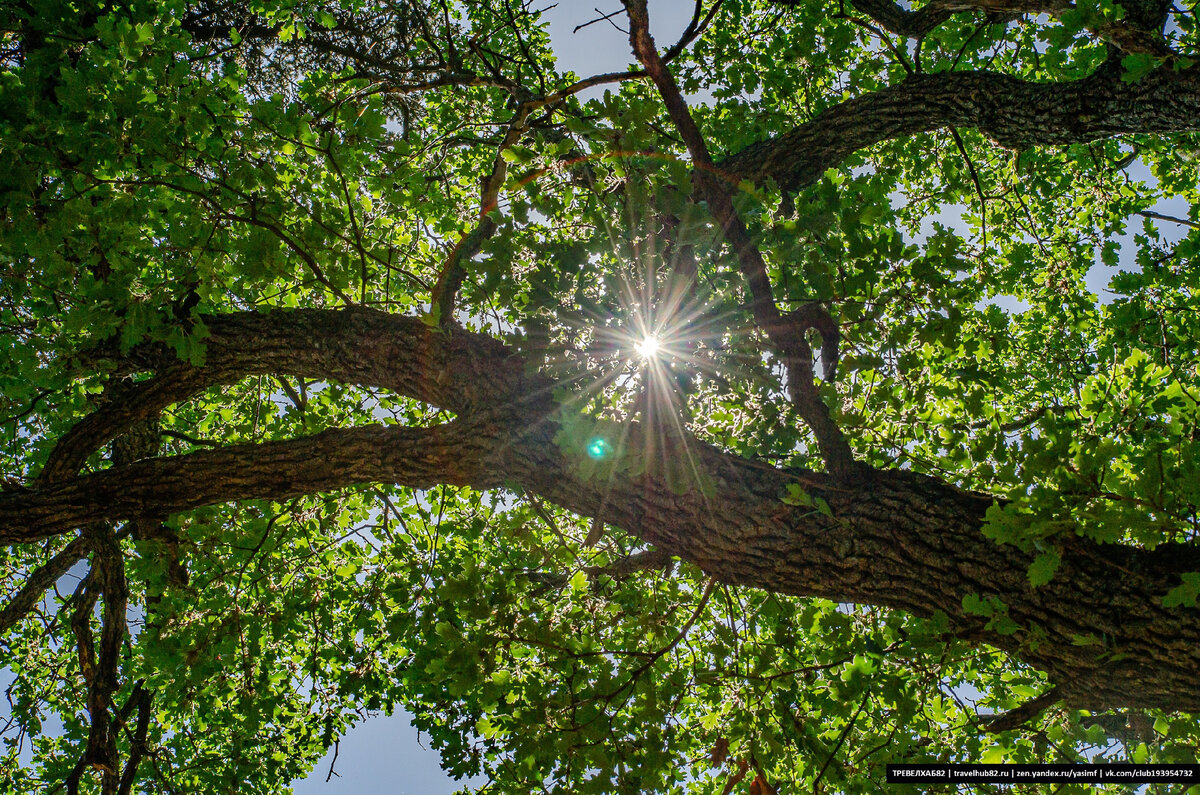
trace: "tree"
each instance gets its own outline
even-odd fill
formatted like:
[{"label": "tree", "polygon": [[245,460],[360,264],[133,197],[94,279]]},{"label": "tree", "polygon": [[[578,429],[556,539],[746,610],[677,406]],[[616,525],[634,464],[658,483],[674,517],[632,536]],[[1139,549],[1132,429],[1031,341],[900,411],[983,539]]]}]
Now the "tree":
[{"label": "tree", "polygon": [[[630,70],[587,77],[559,73],[536,5],[412,0],[112,3],[44,1],[3,8],[0,322],[3,326],[2,662],[13,675],[3,783],[18,792],[284,792],[350,726],[372,711],[410,708],[453,774],[487,773],[491,792],[860,792],[881,787],[886,763],[932,761],[1194,761],[1200,744],[1200,546],[1200,313],[1195,312],[1200,91],[1195,13],[1160,0],[1087,3],[930,0],[912,11],[890,1],[700,0],[680,41],[655,43],[643,0],[594,21],[629,30]],[[1155,209],[1162,197],[1183,197],[1187,218]]]}]

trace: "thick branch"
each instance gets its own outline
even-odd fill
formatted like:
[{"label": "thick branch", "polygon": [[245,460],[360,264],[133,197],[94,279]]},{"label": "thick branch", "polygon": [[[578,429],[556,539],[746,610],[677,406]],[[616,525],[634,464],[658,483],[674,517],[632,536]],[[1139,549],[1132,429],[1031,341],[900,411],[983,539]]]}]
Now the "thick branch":
[{"label": "thick branch", "polygon": [[1014,149],[1085,142],[1124,133],[1161,133],[1200,130],[1200,66],[1177,71],[1165,65],[1132,84],[1120,80],[1120,66],[1110,63],[1088,78],[1064,83],[1036,83],[993,72],[961,72],[912,75],[897,85],[838,104],[787,133],[749,147],[718,164],[730,179],[774,180],[785,190],[794,191],[816,182],[827,169],[838,165],[852,153],[881,142],[947,127],[974,128],[1000,145]]},{"label": "thick branch", "polygon": [[1005,713],[989,717],[984,726],[986,733],[997,733],[1013,730],[1034,719],[1049,707],[1058,702],[1061,696],[1057,688],[1052,688],[1046,692]]},{"label": "thick branch", "polygon": [[[88,695],[88,709],[90,717],[96,715],[96,660],[93,635],[91,628],[91,617],[99,595],[94,587],[94,568],[80,583],[74,595],[75,608],[71,615],[70,625],[76,640],[76,651],[80,673],[84,680]],[[85,748],[78,761],[66,778],[65,782],[69,795],[77,795],[80,778],[89,765],[90,742]]]},{"label": "thick branch", "polygon": [[88,542],[83,536],[78,536],[48,561],[33,571],[5,606],[0,611],[0,633],[4,633],[32,611],[45,592],[88,553]]},{"label": "thick branch", "polygon": [[[462,331],[434,332],[418,321],[358,309],[247,314],[208,321],[215,333],[209,363],[224,368],[246,354],[228,334],[261,340],[266,360],[396,387],[398,391],[456,407],[462,418],[449,425],[422,430],[380,426],[335,431],[287,442],[239,446],[171,458],[144,460],[98,473],[0,494],[0,542],[32,541],[101,519],[151,517],[237,499],[274,499],[371,482],[398,482],[420,487],[446,483],[485,488],[508,484],[634,534],[644,542],[698,566],[717,579],[779,592],[891,607],[923,616],[944,612],[952,631],[973,634],[1047,672],[1068,704],[1200,711],[1194,684],[1200,665],[1200,609],[1162,607],[1162,599],[1184,572],[1200,570],[1200,548],[1169,544],[1147,551],[1071,538],[1063,542],[1062,561],[1053,581],[1034,590],[1026,574],[1034,556],[991,541],[980,532],[991,498],[908,472],[866,472],[846,481],[820,473],[779,471],[723,452],[682,433],[667,450],[639,424],[632,424],[604,467],[563,441],[548,395],[554,381],[522,375],[522,360],[496,341]],[[962,600],[971,594],[1000,600],[1019,630],[1011,635],[985,629],[987,618],[967,613]],[[780,501],[790,484],[828,502],[833,517]],[[626,466],[625,451],[657,450],[656,458]],[[680,460],[697,481],[688,493],[680,493]],[[285,353],[274,348],[286,340],[301,347]]]},{"label": "thick branch", "polygon": [[514,393],[537,395],[537,376],[528,376],[519,362],[506,360],[506,348],[491,338],[452,330],[433,331],[418,318],[394,315],[364,308],[351,308],[339,311],[303,310],[266,313],[248,312],[203,318],[211,336],[206,341],[206,364],[200,368],[180,361],[162,345],[141,346],[132,353],[142,367],[158,372],[151,380],[124,385],[111,399],[61,437],[40,474],[41,483],[52,483],[74,475],[88,456],[138,422],[213,387],[229,384],[251,375],[281,374],[382,388],[456,412],[466,412],[501,403]]},{"label": "thick branch", "polygon": [[124,711],[127,713],[129,707],[137,706],[137,719],[135,728],[130,740],[130,751],[118,787],[117,795],[129,795],[136,778],[137,771],[142,759],[149,749],[147,740],[153,700],[153,692],[143,688],[143,683],[139,681],[135,686]]},{"label": "thick branch", "polygon": [[0,544],[32,542],[98,521],[154,518],[207,505],[246,499],[280,499],[367,483],[389,482],[423,488],[443,483],[484,488],[504,482],[503,467],[483,465],[495,452],[496,428],[459,422],[422,429],[380,425],[334,430],[290,441],[238,445],[175,457],[147,459],[67,481],[0,492]]},{"label": "thick branch", "polygon": [[[92,570],[96,586],[103,594],[100,649],[93,651],[90,636],[86,642],[87,652],[92,655],[93,670],[84,673],[88,688],[89,733],[83,757],[87,767],[100,771],[103,795],[115,795],[119,782],[118,756],[115,731],[111,709],[114,695],[119,685],[120,648],[128,633],[126,618],[129,592],[125,576],[123,552],[110,527],[105,523],[99,523],[87,531],[92,537],[94,557]],[[76,613],[75,623],[81,658],[85,651],[85,642],[79,635],[78,624],[87,624],[89,617]]]},{"label": "thick branch", "polygon": [[[667,477],[623,478],[618,468],[585,477],[541,429],[516,450],[513,474],[525,488],[580,514],[597,516],[701,568],[721,580],[782,593],[814,595],[840,602],[883,605],[923,616],[944,612],[954,632],[973,633],[1048,673],[1066,702],[1081,705],[1153,705],[1170,710],[1200,711],[1191,683],[1200,669],[1200,609],[1163,609],[1162,596],[1179,581],[1179,574],[1200,567],[1200,548],[1178,545],[1150,552],[1074,539],[1064,547],[1059,570],[1051,582],[1034,590],[1026,574],[1034,556],[990,541],[980,532],[990,499],[909,472],[877,472],[850,484],[818,473],[784,473],[730,457],[692,440],[686,450],[663,451],[663,461],[690,460],[707,479],[716,496],[707,499],[697,490],[681,497],[670,488]],[[988,619],[967,613],[962,602],[969,595],[997,598],[1020,629],[1011,635],[985,629]],[[799,483],[810,495],[827,500],[834,518],[828,519],[810,508],[786,508],[779,499],[789,485]],[[643,428],[628,431],[627,450],[644,449]]]}]

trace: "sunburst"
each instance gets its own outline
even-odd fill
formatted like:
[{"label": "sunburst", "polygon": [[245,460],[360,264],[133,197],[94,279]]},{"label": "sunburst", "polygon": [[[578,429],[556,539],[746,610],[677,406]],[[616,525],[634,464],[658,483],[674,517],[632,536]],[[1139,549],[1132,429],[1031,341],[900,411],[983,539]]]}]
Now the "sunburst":
[{"label": "sunburst", "polygon": [[724,335],[728,333],[727,314],[701,298],[691,279],[672,270],[660,275],[648,266],[640,274],[628,273],[619,280],[619,293],[604,312],[587,313],[574,329],[587,343],[584,369],[568,375],[580,388],[576,404],[585,414],[597,417],[605,429],[577,439],[585,459],[598,463],[636,460],[635,468],[651,477],[668,481],[676,489],[701,488],[706,479],[694,454],[689,402],[706,375],[715,375]]},{"label": "sunburst", "polygon": [[644,336],[635,346],[635,351],[644,359],[652,359],[657,355],[660,345],[658,339],[652,335]]}]

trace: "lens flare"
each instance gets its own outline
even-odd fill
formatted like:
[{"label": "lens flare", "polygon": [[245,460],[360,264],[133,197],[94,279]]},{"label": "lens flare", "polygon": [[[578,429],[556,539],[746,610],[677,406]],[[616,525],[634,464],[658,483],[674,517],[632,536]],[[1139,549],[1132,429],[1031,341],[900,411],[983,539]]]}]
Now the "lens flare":
[{"label": "lens flare", "polygon": [[587,452],[590,457],[594,459],[602,459],[607,457],[612,450],[607,440],[601,437],[595,437],[587,444]]},{"label": "lens flare", "polygon": [[639,342],[635,346],[636,351],[642,358],[647,359],[653,358],[658,353],[660,346],[659,340],[652,336],[646,336]]}]

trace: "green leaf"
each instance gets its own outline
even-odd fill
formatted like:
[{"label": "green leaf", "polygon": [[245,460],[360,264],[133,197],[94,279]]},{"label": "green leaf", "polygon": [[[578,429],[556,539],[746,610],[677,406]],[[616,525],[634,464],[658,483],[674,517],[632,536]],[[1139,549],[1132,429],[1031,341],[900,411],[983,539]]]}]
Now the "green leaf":
[{"label": "green leaf", "polygon": [[1200,572],[1189,572],[1181,575],[1182,582],[1173,588],[1163,597],[1162,602],[1163,607],[1171,608],[1176,607],[1195,607],[1200,593]]},{"label": "green leaf", "polygon": [[1057,571],[1061,562],[1061,552],[1055,548],[1039,554],[1029,568],[1028,577],[1032,586],[1036,588],[1049,582]]},{"label": "green leaf", "polygon": [[1146,53],[1133,53],[1124,57],[1121,62],[1123,71],[1120,79],[1127,83],[1134,83],[1139,81],[1163,63],[1162,59]]}]

